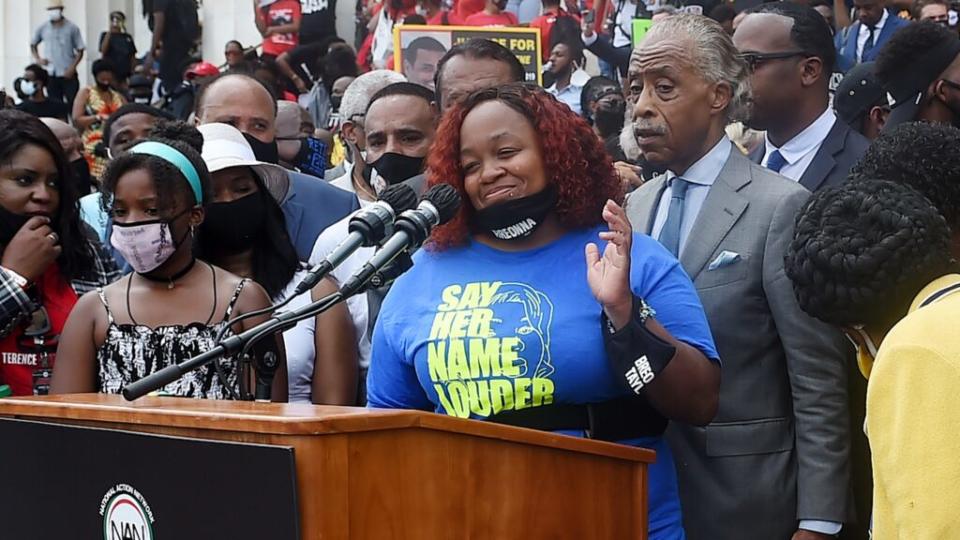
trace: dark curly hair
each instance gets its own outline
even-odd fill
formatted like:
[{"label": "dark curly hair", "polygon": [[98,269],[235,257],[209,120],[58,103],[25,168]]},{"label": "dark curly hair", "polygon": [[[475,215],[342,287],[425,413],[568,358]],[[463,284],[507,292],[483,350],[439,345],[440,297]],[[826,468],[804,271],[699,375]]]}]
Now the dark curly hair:
[{"label": "dark curly hair", "polygon": [[958,40],[957,33],[936,23],[925,21],[908,25],[894,33],[878,54],[875,63],[875,74],[884,86],[902,74],[905,66],[909,66],[925,56],[932,50],[943,44]]},{"label": "dark curly hair", "polygon": [[59,194],[59,206],[51,220],[53,229],[59,234],[63,249],[57,260],[61,274],[68,280],[80,277],[94,277],[94,262],[91,247],[92,234],[87,235],[79,217],[79,199],[78,186],[73,177],[72,169],[58,140],[51,130],[33,115],[13,109],[0,110],[0,163],[8,163],[25,146],[34,145],[44,149],[48,152],[57,171],[56,183]]},{"label": "dark curly hair", "polygon": [[956,266],[950,255],[950,235],[946,222],[929,200],[908,186],[884,180],[862,180],[815,193],[799,213],[794,236],[785,258],[785,269],[801,308],[812,316],[837,326],[867,325],[887,329],[905,315],[915,295],[931,281],[954,270]]},{"label": "dark curly hair", "polygon": [[856,179],[881,179],[908,185],[915,189],[931,201],[955,232],[960,232],[960,159],[960,129],[945,124],[921,122],[907,122],[899,125],[887,132],[883,132],[870,146],[858,164],[853,167],[850,174]]},{"label": "dark curly hair", "polygon": [[[158,207],[165,216],[172,214],[176,208],[196,205],[195,195],[186,178],[179,169],[169,162],[153,155],[127,152],[112,160],[103,175],[101,191],[105,196],[101,197],[101,206],[105,212],[110,213],[112,206],[112,196],[116,189],[117,183],[124,174],[134,170],[146,170],[153,179],[157,191]],[[202,134],[194,127],[182,121],[162,122],[154,127],[146,141],[155,141],[169,146],[181,152],[195,168],[200,179],[202,196],[202,205],[206,206],[211,198],[211,175],[201,155],[203,144]]]},{"label": "dark curly hair", "polygon": [[483,102],[496,100],[516,111],[529,120],[536,132],[542,134],[540,143],[547,180],[557,187],[559,196],[555,212],[561,224],[568,229],[582,228],[600,224],[603,220],[601,214],[603,207],[608,198],[621,203],[624,195],[622,186],[615,172],[610,158],[602,144],[585,121],[542,89],[522,84],[511,84],[493,88],[479,90],[445,114],[436,133],[435,140],[428,155],[428,182],[431,186],[441,183],[449,183],[456,188],[464,201],[455,217],[445,225],[436,228],[431,237],[431,247],[438,250],[464,244],[468,240],[473,211],[464,187],[464,178],[460,158],[461,127],[467,114]]}]

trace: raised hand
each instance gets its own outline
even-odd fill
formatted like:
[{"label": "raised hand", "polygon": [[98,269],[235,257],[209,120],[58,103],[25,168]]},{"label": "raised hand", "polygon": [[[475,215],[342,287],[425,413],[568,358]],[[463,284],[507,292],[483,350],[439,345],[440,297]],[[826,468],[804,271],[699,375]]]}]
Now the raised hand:
[{"label": "raised hand", "polygon": [[632,295],[630,287],[630,257],[632,242],[632,228],[622,207],[609,199],[604,207],[602,214],[610,230],[600,233],[600,238],[608,242],[601,257],[598,246],[593,243],[586,244],[585,253],[588,283],[594,296],[603,308],[607,316],[616,328],[621,328],[629,322],[632,306]]}]

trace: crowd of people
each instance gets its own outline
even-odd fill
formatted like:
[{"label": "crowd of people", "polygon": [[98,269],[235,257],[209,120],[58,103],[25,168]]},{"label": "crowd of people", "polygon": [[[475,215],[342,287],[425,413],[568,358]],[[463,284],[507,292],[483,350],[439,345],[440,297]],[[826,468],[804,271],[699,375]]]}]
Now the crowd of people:
[{"label": "crowd of people", "polygon": [[[407,270],[255,344],[250,355],[208,363],[160,389],[160,394],[209,399],[250,399],[251,358],[278,358],[270,394],[274,401],[414,409],[650,448],[658,453],[649,475],[649,531],[652,539],[936,539],[960,535],[954,512],[960,469],[952,459],[954,394],[960,390],[960,265],[960,40],[955,6],[942,0],[748,2],[572,1],[434,0],[358,3],[359,30],[352,44],[335,35],[334,1],[254,0],[252,22],[264,40],[256,47],[228,41],[221,61],[194,56],[201,33],[194,0],[144,0],[152,34],[150,50],[138,54],[122,12],[111,12],[87,86],[80,89],[77,73],[85,52],[83,37],[56,0],[30,44],[34,61],[12,85],[18,99],[0,109],[0,396],[121,391],[134,381],[204,352],[271,317],[271,305],[293,310],[336,295],[378,248],[359,247],[313,287],[301,287],[311,268],[334,257],[356,218],[401,185],[418,196],[447,183],[461,196],[455,217],[434,229],[423,248],[405,255]],[[472,39],[440,52],[422,44],[393,71],[394,25],[529,26],[541,37],[542,84],[530,84],[520,59],[494,40]],[[635,19],[652,20],[642,38],[634,39]]]}]

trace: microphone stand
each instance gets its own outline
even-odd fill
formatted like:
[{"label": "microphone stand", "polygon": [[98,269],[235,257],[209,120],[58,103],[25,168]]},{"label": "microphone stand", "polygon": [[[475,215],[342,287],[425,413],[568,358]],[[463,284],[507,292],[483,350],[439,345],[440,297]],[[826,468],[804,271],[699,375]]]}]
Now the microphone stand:
[{"label": "microphone stand", "polygon": [[[234,335],[222,340],[212,349],[179,363],[168,366],[128,385],[122,390],[122,394],[127,401],[132,401],[164,386],[178,379],[187,373],[225,356],[231,356],[247,349],[262,338],[295,326],[299,321],[327,311],[347,297],[339,291],[298,309],[279,313],[262,323],[239,334]],[[270,386],[274,372],[280,364],[274,353],[268,353],[273,359],[264,358],[254,361],[257,379],[256,397],[258,401],[269,401]]]}]

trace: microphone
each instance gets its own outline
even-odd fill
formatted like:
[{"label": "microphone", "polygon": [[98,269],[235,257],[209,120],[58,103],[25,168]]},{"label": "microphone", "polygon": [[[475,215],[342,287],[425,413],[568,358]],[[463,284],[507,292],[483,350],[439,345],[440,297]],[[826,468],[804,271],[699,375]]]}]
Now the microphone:
[{"label": "microphone", "polygon": [[382,192],[379,200],[363,209],[349,219],[349,235],[322,261],[309,270],[308,274],[297,286],[291,298],[308,291],[359,248],[376,246],[383,239],[393,234],[395,217],[402,212],[411,210],[416,202],[416,194],[412,188],[403,183],[390,186]]},{"label": "microphone", "polygon": [[406,211],[397,217],[395,224],[396,231],[370,259],[367,263],[350,277],[339,290],[346,298],[361,291],[374,274],[380,271],[401,253],[420,246],[429,235],[433,227],[445,223],[454,217],[460,205],[460,197],[455,188],[447,184],[439,184],[428,190],[416,209]]}]

